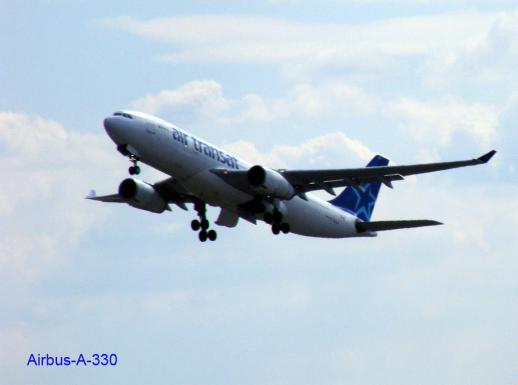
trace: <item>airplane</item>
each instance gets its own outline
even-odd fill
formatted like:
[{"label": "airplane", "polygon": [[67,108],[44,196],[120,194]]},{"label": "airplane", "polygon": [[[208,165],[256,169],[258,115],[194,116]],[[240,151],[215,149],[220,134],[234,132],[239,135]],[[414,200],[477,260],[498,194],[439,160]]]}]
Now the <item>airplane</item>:
[{"label": "airplane", "polygon": [[[191,229],[197,231],[200,242],[216,241],[217,235],[207,218],[207,205],[220,207],[220,213],[215,223],[220,226],[232,228],[242,219],[255,224],[261,220],[270,225],[273,235],[292,233],[312,237],[330,238],[373,237],[380,231],[439,225],[443,224],[433,220],[404,220],[370,221],[381,185],[393,188],[392,182],[403,180],[406,176],[486,163],[496,154],[493,150],[477,158],[467,160],[421,164],[388,166],[390,160],[380,155],[375,155],[366,167],[337,169],[303,170],[274,169],[260,165],[253,165],[159,118],[141,112],[119,111],[104,119],[104,128],[120,153],[128,157],[132,165],[128,170],[131,176],[121,182],[116,194],[97,196],[93,189],[86,199],[107,202],[126,203],[133,207],[155,213],[171,212],[171,205],[175,205],[184,210],[188,210],[187,204],[192,204],[198,218],[191,221]],[[140,173],[139,161],[170,175],[167,179],[151,184],[134,177]],[[309,192],[322,189],[335,197],[327,202]],[[334,189],[340,187],[346,187],[338,196]]]}]

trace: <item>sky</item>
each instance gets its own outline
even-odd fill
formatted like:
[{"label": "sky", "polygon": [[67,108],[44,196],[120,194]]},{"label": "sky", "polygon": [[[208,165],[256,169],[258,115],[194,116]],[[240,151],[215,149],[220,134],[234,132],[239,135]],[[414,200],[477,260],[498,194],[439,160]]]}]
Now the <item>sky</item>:
[{"label": "sky", "polygon": [[[187,385],[490,384],[516,384],[518,380],[518,241],[517,113],[518,109],[518,9],[515,1],[337,0],[306,2],[297,0],[108,2],[37,0],[0,3],[0,168],[3,178],[0,199],[0,384],[183,384]],[[252,162],[275,168],[339,168],[364,166],[373,154],[382,154],[397,164],[474,158],[494,148],[499,152],[488,165],[413,177],[396,183],[393,190],[382,188],[372,219],[432,219],[444,222],[444,226],[380,233],[377,238],[331,240],[307,238],[291,234],[274,237],[267,225],[242,223],[235,229],[218,228],[218,242],[201,244],[188,225],[195,215],[178,209],[158,215],[123,206],[83,200],[90,189],[112,194],[127,175],[128,160],[119,154],[101,126],[104,117],[121,108],[153,113]],[[117,353],[119,363],[113,367],[26,367],[30,353],[57,356],[102,353]],[[141,178],[151,183],[166,176],[144,165]],[[218,208],[209,208],[209,219],[216,220]]]}]

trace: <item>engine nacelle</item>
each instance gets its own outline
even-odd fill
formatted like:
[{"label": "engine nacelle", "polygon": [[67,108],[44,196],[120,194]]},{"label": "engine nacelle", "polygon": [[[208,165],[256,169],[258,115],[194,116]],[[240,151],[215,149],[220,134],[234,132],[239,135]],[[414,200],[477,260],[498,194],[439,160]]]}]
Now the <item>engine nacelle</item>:
[{"label": "engine nacelle", "polygon": [[168,208],[167,203],[159,193],[150,185],[138,179],[128,178],[120,183],[118,193],[130,205],[136,208],[156,213],[161,213]]},{"label": "engine nacelle", "polygon": [[291,199],[295,194],[295,190],[291,184],[278,172],[268,168],[264,168],[261,166],[257,165],[252,167],[248,170],[247,177],[249,184],[257,191],[261,194],[283,199]]}]

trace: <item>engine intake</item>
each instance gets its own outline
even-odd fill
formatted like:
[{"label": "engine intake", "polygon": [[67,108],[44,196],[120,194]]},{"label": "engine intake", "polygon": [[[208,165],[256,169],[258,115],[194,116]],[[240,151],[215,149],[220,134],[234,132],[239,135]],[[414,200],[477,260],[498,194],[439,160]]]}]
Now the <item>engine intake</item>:
[{"label": "engine intake", "polygon": [[136,208],[156,213],[161,213],[168,208],[167,203],[159,193],[150,185],[138,179],[131,178],[127,178],[120,183],[118,193],[128,204]]},{"label": "engine intake", "polygon": [[266,172],[262,166],[256,165],[249,169],[248,174],[248,181],[252,186],[257,187],[263,185],[266,178]]},{"label": "engine intake", "polygon": [[295,191],[292,185],[278,172],[268,168],[264,168],[258,164],[248,169],[247,176],[248,181],[252,188],[261,194],[283,199],[290,199],[295,195]]}]

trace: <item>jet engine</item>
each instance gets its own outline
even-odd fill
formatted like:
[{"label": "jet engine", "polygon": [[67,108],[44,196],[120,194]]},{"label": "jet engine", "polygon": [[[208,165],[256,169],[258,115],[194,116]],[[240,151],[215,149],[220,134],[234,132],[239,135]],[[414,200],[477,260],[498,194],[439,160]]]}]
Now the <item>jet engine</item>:
[{"label": "jet engine", "polygon": [[276,198],[290,200],[295,194],[295,190],[291,184],[278,172],[268,168],[264,168],[259,165],[257,165],[250,168],[247,173],[247,178],[250,185],[258,192],[263,195],[267,195]]},{"label": "jet engine", "polygon": [[163,198],[154,188],[154,187],[138,179],[131,178],[127,178],[120,183],[118,193],[128,204],[136,208],[156,213],[161,213],[168,208],[167,202]]}]

